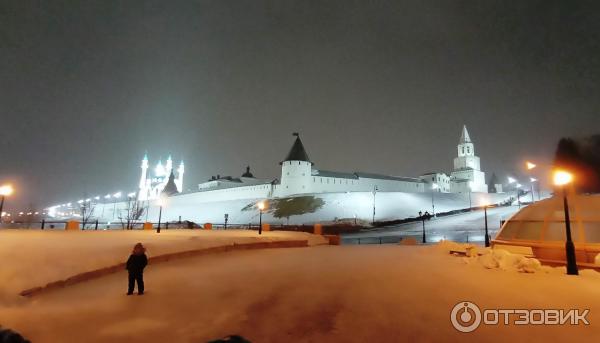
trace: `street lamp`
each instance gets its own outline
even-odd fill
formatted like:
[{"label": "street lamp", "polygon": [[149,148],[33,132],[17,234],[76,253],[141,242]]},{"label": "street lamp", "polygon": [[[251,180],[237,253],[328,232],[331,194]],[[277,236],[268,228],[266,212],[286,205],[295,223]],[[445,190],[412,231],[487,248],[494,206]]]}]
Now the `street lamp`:
[{"label": "street lamp", "polygon": [[157,230],[157,231],[155,232],[160,233],[161,229],[161,222],[162,212],[163,206],[165,202],[165,200],[162,196],[158,198],[157,202],[159,206],[159,216]]},{"label": "street lamp", "polygon": [[263,211],[266,207],[265,202],[263,201],[261,201],[257,203],[257,206],[259,210],[259,235],[263,234],[262,233],[262,215]]},{"label": "street lamp", "polygon": [[373,211],[372,222],[373,226],[375,224],[376,206],[376,195],[378,188],[377,186],[374,186],[373,191]]},{"label": "street lamp", "polygon": [[555,185],[561,187],[563,195],[563,202],[565,222],[566,232],[566,241],[565,245],[567,265],[567,275],[578,275],[578,269],[576,261],[575,250],[571,235],[570,219],[566,186],[573,181],[573,175],[567,171],[561,170],[554,171],[553,180]]},{"label": "street lamp", "polygon": [[425,244],[426,242],[425,222],[425,215],[421,212],[423,211],[419,211],[419,218],[421,219],[422,223],[422,243]]},{"label": "street lamp", "polygon": [[1,197],[0,204],[0,224],[1,222],[1,216],[6,196],[10,196],[14,191],[13,187],[10,185],[2,185],[4,186],[0,186],[0,193]]},{"label": "street lamp", "polygon": [[484,220],[485,236],[484,240],[485,244],[485,247],[489,247],[490,245],[489,232],[488,228],[488,224],[487,209],[489,206],[488,202],[486,201],[484,201],[482,205],[484,209]]},{"label": "street lamp", "polygon": [[536,178],[532,177],[530,177],[531,192],[532,202],[533,203],[535,202],[534,195],[534,183],[538,181]]},{"label": "street lamp", "polygon": [[520,188],[523,186],[519,183],[517,183],[515,187],[516,187],[517,191],[517,196],[518,208],[522,207],[521,206],[520,199]]},{"label": "street lamp", "polygon": [[435,192],[439,187],[437,183],[433,183],[431,188],[432,190],[432,214],[434,217],[436,216],[435,212],[434,195]]},{"label": "street lamp", "polygon": [[[533,183],[537,181],[537,179],[533,177],[530,177],[531,185],[531,191],[532,203],[536,202],[535,201],[534,196],[534,187]],[[536,164],[529,161],[527,161],[526,164],[526,169],[529,171],[531,171],[537,167],[537,165]],[[538,191],[538,198],[541,199],[541,194],[539,194],[539,189]]]}]

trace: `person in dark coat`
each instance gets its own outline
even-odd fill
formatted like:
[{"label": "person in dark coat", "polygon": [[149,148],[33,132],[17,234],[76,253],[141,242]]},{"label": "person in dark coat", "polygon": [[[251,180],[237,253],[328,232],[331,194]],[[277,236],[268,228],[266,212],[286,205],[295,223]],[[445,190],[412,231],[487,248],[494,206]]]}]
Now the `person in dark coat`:
[{"label": "person in dark coat", "polygon": [[132,253],[126,263],[126,268],[129,274],[128,283],[128,290],[127,295],[132,295],[135,286],[135,282],[137,282],[138,290],[138,295],[144,295],[144,290],[143,271],[147,264],[147,258],[145,254],[146,249],[141,243],[137,243],[134,247]]}]

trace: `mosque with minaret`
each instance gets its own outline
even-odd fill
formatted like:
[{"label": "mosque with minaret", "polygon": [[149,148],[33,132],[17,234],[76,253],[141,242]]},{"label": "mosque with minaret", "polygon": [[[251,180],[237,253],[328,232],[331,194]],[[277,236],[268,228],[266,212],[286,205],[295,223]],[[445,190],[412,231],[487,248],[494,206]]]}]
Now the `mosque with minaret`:
[{"label": "mosque with minaret", "polygon": [[138,196],[138,200],[143,201],[155,199],[159,197],[163,193],[170,195],[183,192],[184,163],[182,159],[176,171],[174,171],[172,157],[169,155],[164,166],[160,158],[155,167],[150,169],[147,153],[146,153],[143,158],[141,166],[142,171],[139,185]]},{"label": "mosque with minaret", "polygon": [[[284,160],[280,162],[281,172],[280,177],[270,178],[256,178],[247,166],[241,177],[214,175],[208,180],[197,185],[196,189],[185,193],[194,193],[204,201],[221,201],[243,199],[283,197],[306,194],[356,192],[390,192],[427,193],[431,192],[448,193],[469,193],[473,192],[488,193],[488,188],[485,181],[485,174],[481,169],[479,157],[475,153],[475,147],[465,126],[463,126],[457,148],[457,154],[453,161],[453,170],[448,174],[444,172],[427,173],[417,177],[408,177],[388,175],[366,172],[344,172],[319,169],[310,158],[298,133],[294,133],[295,138],[291,148]],[[170,155],[164,166],[160,160],[153,169],[151,176],[147,156],[141,162],[142,172],[139,187],[138,200],[150,200],[158,198],[161,194],[172,195],[183,192],[184,164],[182,160],[175,171]]]}]

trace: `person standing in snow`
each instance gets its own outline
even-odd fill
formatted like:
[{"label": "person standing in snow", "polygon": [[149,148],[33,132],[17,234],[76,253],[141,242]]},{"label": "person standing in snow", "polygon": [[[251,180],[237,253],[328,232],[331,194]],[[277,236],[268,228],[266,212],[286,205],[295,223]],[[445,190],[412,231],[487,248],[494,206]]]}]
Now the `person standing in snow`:
[{"label": "person standing in snow", "polygon": [[129,274],[128,283],[128,290],[127,295],[132,295],[135,286],[135,282],[137,282],[138,291],[138,295],[144,295],[144,290],[143,271],[147,264],[147,258],[145,254],[145,247],[141,243],[137,243],[134,247],[132,253],[126,263],[126,268]]}]

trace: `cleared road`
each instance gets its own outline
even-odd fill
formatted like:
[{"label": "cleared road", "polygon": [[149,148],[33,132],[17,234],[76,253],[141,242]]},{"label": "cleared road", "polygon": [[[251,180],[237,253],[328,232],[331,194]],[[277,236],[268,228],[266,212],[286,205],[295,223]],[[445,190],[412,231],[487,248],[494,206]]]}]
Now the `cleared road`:
[{"label": "cleared road", "polygon": [[[436,242],[445,239],[461,242],[484,242],[484,210],[474,210],[470,212],[447,216],[437,217],[425,222],[425,229],[427,242]],[[420,243],[422,236],[422,225],[421,221],[416,221],[358,233],[342,235],[343,244],[355,244],[359,243],[358,239],[360,238],[360,244],[379,243],[380,239],[384,243],[390,243],[398,240],[402,237],[415,237]],[[488,209],[488,229],[492,239],[499,229],[501,220],[506,220],[520,209],[516,206],[508,206]]]}]

